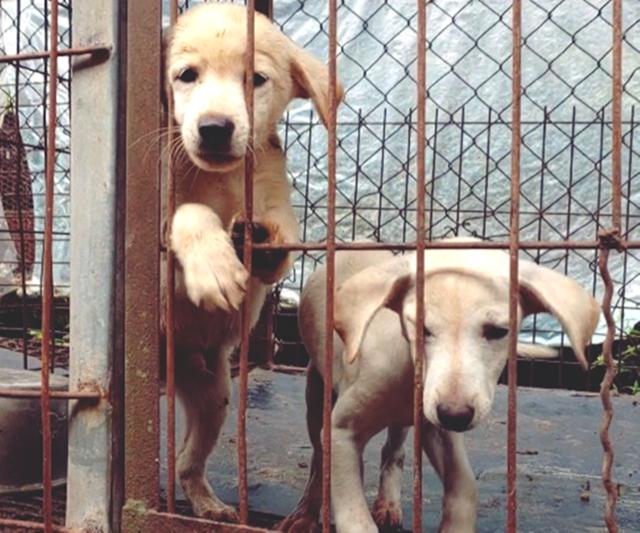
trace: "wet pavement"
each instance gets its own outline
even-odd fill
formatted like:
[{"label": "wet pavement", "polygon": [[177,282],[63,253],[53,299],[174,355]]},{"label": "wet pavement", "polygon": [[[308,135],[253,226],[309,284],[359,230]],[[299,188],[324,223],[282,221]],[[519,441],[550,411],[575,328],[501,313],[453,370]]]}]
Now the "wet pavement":
[{"label": "wet pavement", "polygon": [[[520,388],[518,400],[518,512],[520,532],[573,533],[604,531],[602,517],[604,495],[600,480],[601,448],[598,433],[601,415],[600,396],[564,391]],[[249,393],[248,431],[250,508],[255,513],[283,516],[293,509],[306,481],[311,450],[305,427],[304,377],[257,370],[250,374]],[[479,499],[477,532],[503,532],[505,522],[506,428],[506,387],[499,386],[492,415],[483,425],[466,434],[469,456],[478,481]],[[611,434],[615,449],[614,479],[621,485],[617,516],[622,532],[640,532],[640,408],[639,401],[627,396],[614,398],[615,416]],[[237,505],[237,488],[235,438],[236,417],[234,392],[233,410],[226,423],[218,446],[208,466],[208,477],[221,499]],[[424,532],[437,531],[442,486],[425,459],[423,519]],[[365,451],[365,481],[367,498],[372,502],[377,492],[378,464],[384,434],[371,440]],[[404,525],[411,527],[411,434],[407,439],[407,460],[403,483]],[[179,411],[177,418],[178,443],[182,434],[184,419]],[[166,461],[163,460],[163,483],[166,483]],[[183,497],[178,487],[178,498]]]}]

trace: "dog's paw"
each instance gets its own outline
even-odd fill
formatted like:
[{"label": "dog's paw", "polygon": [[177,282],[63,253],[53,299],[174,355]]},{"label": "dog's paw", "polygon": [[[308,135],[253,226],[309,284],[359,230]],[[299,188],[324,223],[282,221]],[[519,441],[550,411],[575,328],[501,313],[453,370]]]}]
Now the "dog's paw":
[{"label": "dog's paw", "polygon": [[191,502],[194,514],[198,517],[220,522],[235,523],[239,523],[239,515],[233,507],[227,505],[216,499],[210,498],[201,498]]},{"label": "dog's paw", "polygon": [[[265,283],[271,284],[277,282],[283,276],[287,266],[288,251],[284,250],[253,250],[252,255],[252,271],[255,276]],[[252,242],[261,244],[268,243],[282,243],[283,241],[276,225],[266,222],[252,221],[251,228]],[[231,228],[231,238],[239,260],[243,262],[244,254],[244,247],[245,227],[247,223],[242,217],[236,217],[233,222]]]},{"label": "dog's paw", "polygon": [[381,531],[391,531],[400,529],[402,526],[402,510],[398,501],[391,501],[378,497],[373,504],[372,513],[373,520]]},{"label": "dog's paw", "polygon": [[192,303],[209,311],[221,309],[227,312],[239,309],[244,299],[247,290],[248,274],[236,254],[226,234],[221,231],[205,235],[190,251],[181,261],[184,274],[184,280],[188,296]]},{"label": "dog's paw", "polygon": [[305,511],[299,511],[297,510],[275,525],[274,530],[286,533],[319,533],[321,529],[317,516],[313,516]]}]

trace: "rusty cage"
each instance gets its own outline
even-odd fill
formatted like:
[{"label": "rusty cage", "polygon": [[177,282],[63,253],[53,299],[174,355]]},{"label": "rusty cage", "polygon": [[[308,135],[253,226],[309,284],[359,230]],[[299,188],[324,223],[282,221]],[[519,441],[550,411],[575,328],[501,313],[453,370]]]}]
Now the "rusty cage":
[{"label": "rusty cage", "polygon": [[[167,333],[165,465],[161,459],[160,362],[160,255],[166,251],[168,332],[172,332],[173,274],[174,257],[161,246],[161,219],[173,214],[175,186],[170,164],[161,170],[161,142],[156,139],[165,119],[161,103],[161,48],[163,19],[172,23],[189,2],[150,0],[94,0],[90,2],[42,1],[47,43],[40,49],[20,42],[0,58],[0,62],[17,70],[14,108],[20,110],[20,79],[36,71],[45,81],[41,104],[47,115],[40,127],[43,137],[25,148],[43,158],[41,221],[33,223],[34,201],[17,194],[18,214],[1,233],[17,242],[18,285],[22,287],[12,313],[23,313],[18,325],[27,368],[27,271],[40,264],[41,292],[40,386],[35,389],[1,388],[0,399],[39,399],[41,412],[42,454],[42,490],[36,494],[36,513],[1,513],[0,528],[4,531],[266,531],[250,520],[247,466],[252,456],[247,440],[248,385],[250,351],[249,308],[243,309],[243,337],[239,353],[237,415],[237,478],[240,525],[219,524],[177,513],[175,487],[176,415],[172,335]],[[618,531],[615,514],[618,486],[612,478],[613,447],[609,432],[613,414],[611,391],[623,327],[613,320],[614,281],[609,271],[610,256],[618,254],[625,265],[621,296],[639,274],[627,276],[626,262],[638,261],[640,211],[632,193],[638,188],[637,149],[632,138],[639,122],[631,105],[625,111],[623,97],[640,64],[636,19],[623,26],[623,0],[587,2],[609,30],[611,68],[604,66],[609,57],[596,57],[596,68],[610,76],[610,99],[587,123],[600,130],[600,153],[592,158],[597,201],[588,218],[593,224],[582,232],[558,231],[552,239],[538,227],[537,238],[520,238],[523,189],[540,189],[538,205],[526,204],[537,213],[544,211],[542,181],[520,176],[523,141],[521,113],[523,95],[522,52],[529,44],[522,28],[527,7],[544,10],[536,1],[513,0],[503,9],[487,7],[511,35],[511,55],[495,69],[510,80],[509,104],[497,113],[487,106],[488,118],[470,144],[476,146],[500,125],[510,135],[510,144],[501,160],[510,164],[508,201],[501,204],[509,224],[481,243],[445,244],[431,239],[442,234],[433,217],[447,215],[447,206],[434,207],[437,149],[438,123],[454,127],[460,136],[459,158],[445,161],[446,171],[463,180],[463,156],[469,149],[462,139],[474,120],[465,118],[463,104],[456,113],[431,112],[433,82],[428,84],[428,59],[438,36],[429,36],[429,12],[446,9],[443,2],[418,0],[406,24],[415,30],[415,62],[401,67],[414,84],[415,106],[402,118],[385,116],[374,127],[359,109],[350,131],[355,136],[364,128],[384,128],[378,138],[384,154],[384,142],[400,130],[408,145],[394,177],[405,176],[404,198],[386,198],[382,162],[378,183],[373,183],[373,210],[378,219],[372,243],[351,243],[360,232],[357,195],[347,209],[339,194],[340,138],[336,94],[337,58],[346,48],[338,43],[339,14],[350,8],[347,2],[316,2],[326,6],[326,18],[318,20],[318,32],[328,35],[331,110],[326,147],[326,198],[313,216],[324,218],[325,235],[305,231],[305,241],[298,245],[255,244],[246,225],[244,263],[250,272],[252,247],[301,251],[311,269],[321,253],[328,267],[326,333],[332,339],[335,251],[350,249],[416,250],[418,271],[423,271],[425,250],[444,247],[505,249],[510,257],[510,328],[516,327],[519,253],[530,252],[538,261],[544,251],[579,251],[596,261],[600,278],[593,277],[593,288],[601,293],[607,333],[601,349],[605,370],[600,389],[603,409],[599,429],[603,449],[602,480],[607,496],[603,517],[608,531]],[[51,387],[58,337],[55,327],[55,242],[65,238],[71,242],[70,360],[68,390]],[[506,531],[517,531],[517,385],[534,371],[525,366],[520,377],[513,334],[508,365],[508,406],[506,456]],[[64,508],[64,493],[53,487],[51,403],[68,400],[69,431],[66,520],[53,508]],[[413,532],[422,531],[423,502],[421,428],[422,357],[418,357],[415,370],[413,485]],[[61,154],[70,154],[72,178],[70,231],[55,230],[55,199],[61,195],[57,180]],[[309,115],[308,123],[287,118],[285,146],[292,150],[303,145],[307,160],[301,191],[307,191],[310,170],[324,154],[311,161],[311,134],[317,122]],[[323,531],[330,531],[330,430],[323,431]],[[252,150],[247,150],[245,215],[252,220]],[[267,309],[261,349],[272,351],[274,302]],[[59,110],[59,83],[70,91],[71,123]],[[253,74],[253,18],[248,16],[246,70]],[[403,229],[388,239],[381,213],[386,217],[403,217]],[[278,2],[247,0],[247,8],[273,16]],[[330,428],[332,382],[325,378],[324,428]],[[573,117],[562,126],[572,131],[564,150],[573,153],[578,121],[573,107]],[[423,323],[424,278],[417,276],[417,324]],[[295,372],[288,363],[270,355],[262,364],[275,371]],[[473,220],[486,221],[497,209],[488,205],[486,188],[483,208],[472,213]],[[247,75],[246,106],[253,121],[253,75]],[[60,147],[57,129],[70,129],[71,146]],[[547,172],[553,155],[544,156],[544,141],[537,174]],[[552,127],[554,110],[543,108],[542,131]],[[74,31],[58,29],[60,11],[66,11]],[[36,0],[16,0],[16,10],[4,14],[20,20],[21,8]],[[333,343],[326,342],[326,376],[331,376]],[[15,175],[24,175],[24,156],[14,156]],[[2,150],[14,149],[18,142],[2,135]],[[417,328],[418,353],[424,353],[423,326]],[[306,224],[311,208],[306,204],[297,206]],[[570,226],[571,190],[567,212],[557,215]],[[166,493],[161,490],[160,463],[166,470]],[[304,265],[289,286],[300,288]],[[455,231],[466,227],[455,209]],[[450,22],[458,30],[456,18],[468,3],[463,3]],[[459,186],[454,202],[459,207],[463,193]],[[166,189],[166,210],[157,191]],[[623,71],[623,46],[630,55]],[[638,303],[621,303],[622,313]],[[344,221],[350,224],[345,232],[336,231]],[[176,134],[168,120],[168,139]],[[469,190],[487,185],[465,183]],[[610,175],[605,175],[606,161],[610,161]],[[545,12],[550,22],[555,7]],[[381,43],[386,54],[391,41]],[[400,128],[389,133],[394,121]],[[297,192],[303,203],[311,200]],[[565,361],[565,373],[573,366]]]}]

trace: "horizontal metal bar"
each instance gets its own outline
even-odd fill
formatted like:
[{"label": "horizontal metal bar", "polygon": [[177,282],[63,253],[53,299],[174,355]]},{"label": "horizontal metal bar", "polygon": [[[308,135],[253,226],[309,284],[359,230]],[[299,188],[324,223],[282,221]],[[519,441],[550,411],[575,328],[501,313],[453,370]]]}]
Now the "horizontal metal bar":
[{"label": "horizontal metal bar", "polygon": [[[600,245],[599,241],[568,241],[520,241],[518,249],[598,249]],[[415,242],[336,242],[336,250],[415,250],[417,246]],[[433,241],[425,243],[425,249],[509,249],[509,242],[473,241],[462,242],[458,241]],[[297,243],[293,244],[265,243],[253,243],[253,249],[259,249],[298,251],[326,251],[327,243]],[[626,249],[640,249],[640,240],[620,240],[620,245]]]},{"label": "horizontal metal bar", "polygon": [[124,520],[123,531],[134,531],[138,533],[155,533],[159,531],[170,531],[174,533],[268,533],[268,530],[244,525],[220,523],[202,519],[138,508],[130,503],[124,507]]},{"label": "horizontal metal bar", "polygon": [[[78,399],[102,399],[107,397],[108,393],[93,390],[75,391],[55,391],[50,391],[48,397],[56,399]],[[14,388],[0,388],[0,398],[39,398],[43,395],[41,390],[29,390]]]},{"label": "horizontal metal bar", "polygon": [[[103,46],[85,47],[76,47],[59,50],[57,52],[57,56],[64,56],[92,55],[97,56],[104,55],[105,58],[109,56],[112,50],[112,46],[101,45]],[[42,51],[38,52],[34,52],[0,56],[0,63],[16,62],[40,59],[46,59],[50,57],[51,53],[50,51]]]},{"label": "horizontal metal bar", "polygon": [[[0,518],[0,527],[5,528],[3,527],[22,530],[44,530],[45,528],[44,524],[36,522],[5,518]],[[80,533],[80,530],[76,529],[71,529],[57,525],[52,525],[51,528],[53,532],[60,533]]]}]

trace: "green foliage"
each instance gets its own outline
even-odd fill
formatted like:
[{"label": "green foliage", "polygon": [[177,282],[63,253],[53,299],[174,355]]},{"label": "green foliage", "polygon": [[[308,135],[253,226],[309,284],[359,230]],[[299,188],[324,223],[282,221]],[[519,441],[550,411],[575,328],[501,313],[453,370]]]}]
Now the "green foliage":
[{"label": "green foliage", "polygon": [[[615,361],[617,368],[617,373],[612,388],[619,392],[634,395],[640,395],[640,322],[624,334],[622,343],[623,349],[619,356],[614,352]],[[592,368],[597,368],[606,367],[603,354],[600,354],[592,364]]]}]

